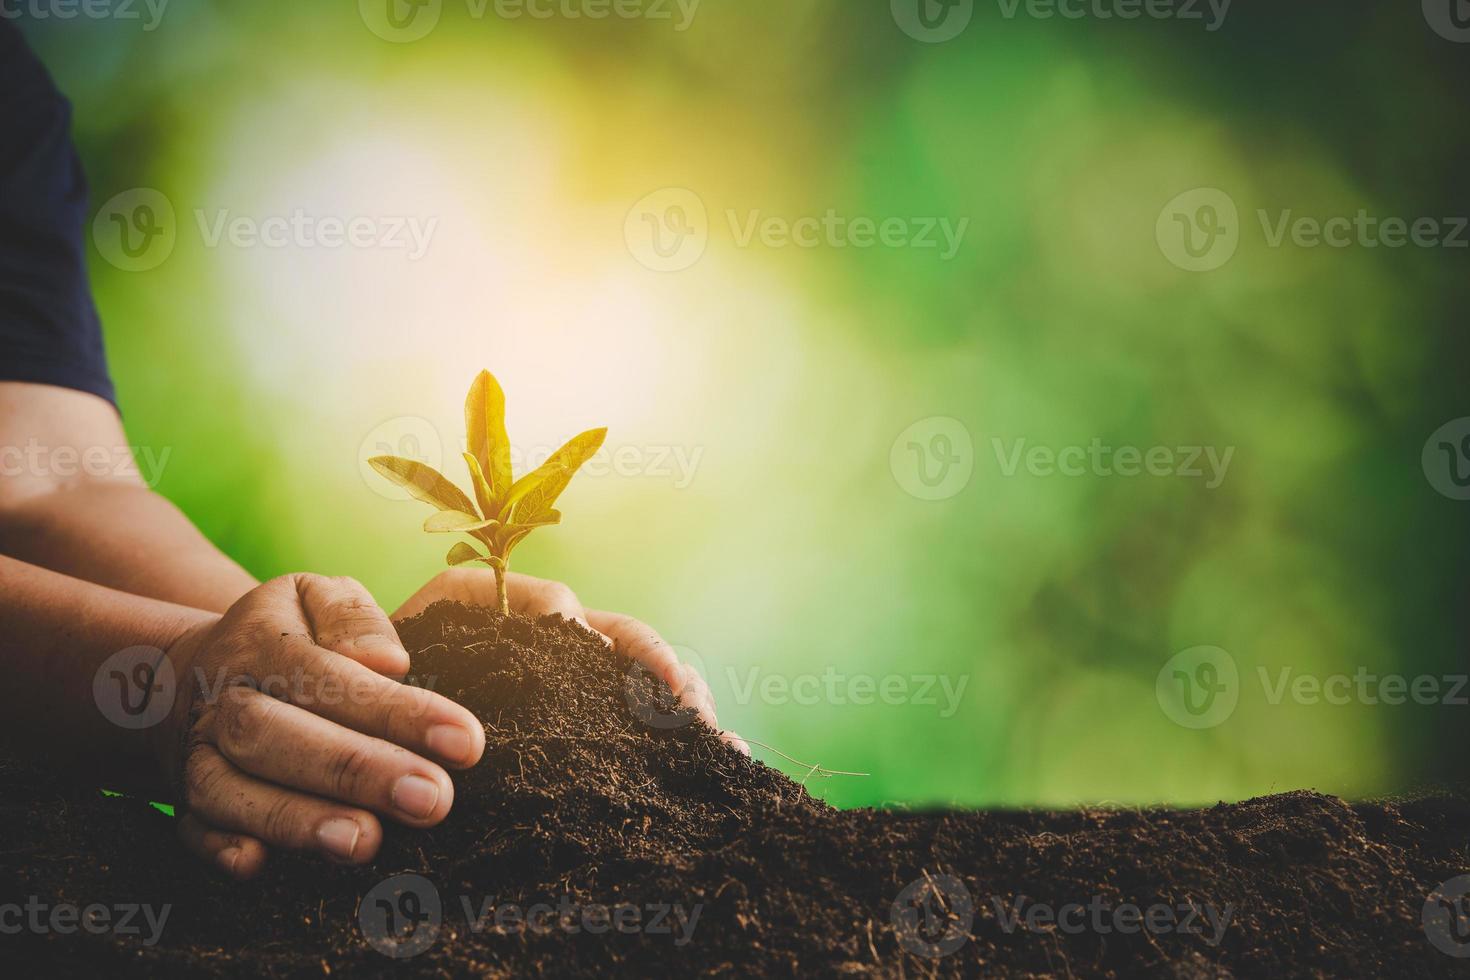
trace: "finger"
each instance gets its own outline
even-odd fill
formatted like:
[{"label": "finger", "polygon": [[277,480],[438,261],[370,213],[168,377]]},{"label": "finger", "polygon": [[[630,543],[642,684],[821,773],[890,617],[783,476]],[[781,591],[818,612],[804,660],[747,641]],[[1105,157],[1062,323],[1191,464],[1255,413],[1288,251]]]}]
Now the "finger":
[{"label": "finger", "polygon": [[401,747],[343,727],[303,709],[246,687],[238,688],[210,718],[204,732],[223,755],[241,771],[276,784],[302,790],[324,798],[364,807],[413,827],[428,827],[447,816],[453,801],[453,784],[445,770]]},{"label": "finger", "polygon": [[618,652],[639,662],[654,676],[672,688],[676,670],[680,662],[674,649],[651,627],[627,615],[597,610],[587,609],[587,616],[592,627],[610,638]]},{"label": "finger", "polygon": [[686,707],[694,709],[702,720],[712,729],[718,733],[719,728],[715,713],[713,697],[707,683],[700,673],[690,665],[680,663],[676,672],[676,681],[670,684],[670,689]]},{"label": "finger", "polygon": [[277,645],[261,654],[266,676],[256,678],[264,693],[284,699],[338,725],[424,754],[436,761],[455,768],[467,768],[479,761],[484,749],[484,728],[470,711],[432,691],[391,680],[346,657],[318,647],[298,635],[286,635]]},{"label": "finger", "polygon": [[749,758],[752,754],[749,744],[739,736],[732,732],[727,731],[720,733],[720,739],[728,744],[737,751]]},{"label": "finger", "polygon": [[178,833],[187,850],[221,868],[225,873],[238,880],[246,880],[258,873],[264,863],[267,852],[265,845],[255,838],[218,830],[207,825],[192,814],[186,814],[178,820]]},{"label": "finger", "polygon": [[573,620],[591,630],[586,611],[574,592],[566,584],[510,572],[507,576],[507,590],[512,609],[529,616],[559,614],[569,620]]},{"label": "finger", "polygon": [[297,575],[295,579],[299,602],[312,636],[318,645],[348,657],[381,674],[401,679],[410,669],[410,658],[389,618],[361,584],[349,578],[330,578],[314,575]]},{"label": "finger", "polygon": [[697,711],[706,724],[718,732],[718,724],[713,696],[705,680],[696,670],[680,662],[674,649],[651,627],[627,615],[590,609],[586,612],[593,627],[612,638],[616,651],[634,660],[663,682],[688,707]]},{"label": "finger", "polygon": [[184,780],[185,806],[197,819],[222,831],[249,835],[267,845],[286,849],[318,852],[339,862],[358,864],[372,860],[382,842],[382,828],[374,814],[270,784],[240,771],[212,746],[206,744],[195,749],[186,766]]}]

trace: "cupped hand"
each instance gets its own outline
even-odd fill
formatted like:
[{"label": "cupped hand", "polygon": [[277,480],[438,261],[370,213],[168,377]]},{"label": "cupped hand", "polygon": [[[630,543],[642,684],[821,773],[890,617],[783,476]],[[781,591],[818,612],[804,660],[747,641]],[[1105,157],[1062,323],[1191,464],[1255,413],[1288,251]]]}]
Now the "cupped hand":
[{"label": "cupped hand", "polygon": [[[704,678],[691,666],[681,662],[673,648],[651,627],[627,615],[585,608],[572,589],[561,583],[512,572],[507,574],[507,593],[512,611],[531,616],[558,614],[602,635],[617,652],[641,664],[651,675],[663,681],[682,703],[735,748],[749,756],[749,748],[742,739],[719,728],[713,696]],[[391,617],[397,621],[417,614],[440,599],[456,601],[469,605],[499,606],[494,573],[490,569],[450,568],[438,574],[399,608]]]},{"label": "cupped hand", "polygon": [[255,875],[271,847],[316,852],[341,863],[361,864],[373,859],[382,841],[382,817],[415,827],[434,826],[449,812],[455,790],[446,769],[475,765],[484,750],[484,729],[469,711],[440,695],[401,683],[410,661],[390,620],[361,585],[349,579],[292,574],[263,584],[242,598],[220,618],[186,632],[167,652],[175,676],[172,711],[154,731],[156,753],[166,778],[178,788],[179,832],[187,847],[239,879]]}]

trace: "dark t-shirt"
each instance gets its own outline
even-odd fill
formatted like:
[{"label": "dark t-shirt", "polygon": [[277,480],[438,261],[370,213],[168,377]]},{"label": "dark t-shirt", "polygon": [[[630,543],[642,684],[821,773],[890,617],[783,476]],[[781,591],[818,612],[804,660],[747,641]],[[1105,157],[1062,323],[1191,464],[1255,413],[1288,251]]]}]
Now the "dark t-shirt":
[{"label": "dark t-shirt", "polygon": [[87,219],[87,191],[84,175],[69,135],[71,110],[12,22],[0,18],[0,381],[23,381],[68,387],[116,400],[105,359],[98,316],[90,293],[85,262],[84,229]]}]

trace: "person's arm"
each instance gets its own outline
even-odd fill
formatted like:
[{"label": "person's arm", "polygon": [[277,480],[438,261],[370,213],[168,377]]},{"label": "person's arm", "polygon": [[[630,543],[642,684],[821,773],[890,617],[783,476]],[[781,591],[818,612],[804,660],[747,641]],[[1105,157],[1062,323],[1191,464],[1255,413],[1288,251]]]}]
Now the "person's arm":
[{"label": "person's arm", "polygon": [[130,453],[129,444],[116,410],[103,399],[89,393],[41,384],[0,382],[0,554],[134,595],[221,613],[259,583],[209,542],[173,504],[147,487]]},{"label": "person's arm", "polygon": [[109,785],[175,801],[180,807],[179,833],[186,846],[238,878],[257,873],[269,847],[315,851],[345,864],[371,861],[381,844],[383,817],[420,828],[438,823],[450,810],[454,788],[445,769],[472,766],[484,750],[484,729],[471,713],[438,694],[398,682],[410,665],[392,624],[359,583],[310,575],[284,576],[253,589],[222,616],[133,596],[0,556],[0,703],[0,743],[73,772],[105,773]]},{"label": "person's arm", "polygon": [[[137,651],[123,660],[147,661],[149,649],[158,655],[192,627],[218,618],[208,613],[108,589],[0,555],[0,672],[7,680],[0,688],[0,735],[61,766],[107,778],[120,788],[159,789],[162,785],[146,725],[120,726],[107,701],[111,692],[106,689],[100,705],[95,684],[107,661],[122,651]],[[132,671],[124,671],[123,683],[133,683]],[[130,701],[119,693],[119,710]]]}]

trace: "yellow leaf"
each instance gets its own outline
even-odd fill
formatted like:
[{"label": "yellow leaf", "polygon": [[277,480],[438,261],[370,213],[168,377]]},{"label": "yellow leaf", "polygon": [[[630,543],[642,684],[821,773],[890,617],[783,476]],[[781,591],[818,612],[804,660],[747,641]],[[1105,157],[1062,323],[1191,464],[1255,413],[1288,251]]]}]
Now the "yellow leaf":
[{"label": "yellow leaf", "polygon": [[433,533],[469,532],[478,530],[498,523],[495,519],[483,519],[473,514],[446,510],[437,512],[429,517],[424,524],[424,531]]},{"label": "yellow leaf", "polygon": [[480,508],[480,513],[487,515],[494,515],[497,511],[495,506],[493,492],[485,477],[478,460],[473,454],[467,452],[462,454],[470,472],[474,489]]},{"label": "yellow leaf", "polygon": [[558,450],[533,472],[524,476],[514,484],[501,506],[500,517],[503,522],[521,525],[534,524],[548,513],[577,470],[601,447],[607,431],[604,427],[581,433]]},{"label": "yellow leaf", "polygon": [[459,542],[453,546],[446,557],[447,563],[451,566],[463,565],[475,561],[483,561],[487,559],[474,548],[465,542]]},{"label": "yellow leaf", "polygon": [[369,463],[378,473],[409,492],[415,498],[443,510],[470,513],[474,513],[474,505],[462,491],[431,467],[412,460],[390,456],[381,456],[370,459]]},{"label": "yellow leaf", "polygon": [[[473,382],[465,403],[468,450],[479,462],[482,475],[489,484],[491,498],[497,500],[507,494],[512,485],[512,476],[509,440],[505,428],[505,400],[503,391],[494,376],[487,371],[481,371]],[[487,507],[485,513],[489,515],[495,513],[495,508]]]}]

